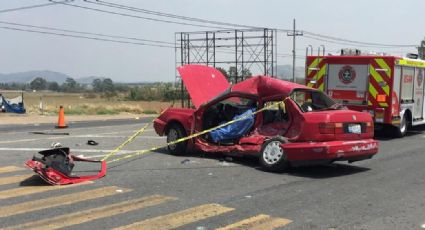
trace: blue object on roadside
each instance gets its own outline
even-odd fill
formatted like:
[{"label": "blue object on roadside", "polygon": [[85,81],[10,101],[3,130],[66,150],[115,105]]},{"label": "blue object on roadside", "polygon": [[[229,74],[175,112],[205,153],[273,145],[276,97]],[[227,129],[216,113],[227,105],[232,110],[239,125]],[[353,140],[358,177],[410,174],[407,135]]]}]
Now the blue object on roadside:
[{"label": "blue object on roadside", "polygon": [[24,107],[24,103],[20,103],[14,104],[11,103],[3,97],[3,105],[5,112],[10,113],[25,113],[26,111],[26,109]]},{"label": "blue object on roadside", "polygon": [[249,132],[252,127],[254,123],[254,115],[253,113],[256,109],[252,108],[239,115],[234,116],[232,120],[238,120],[236,119],[245,118],[243,119],[235,122],[224,127],[219,128],[215,130],[211,131],[210,135],[214,142],[219,142],[225,140],[237,139],[243,136]]}]

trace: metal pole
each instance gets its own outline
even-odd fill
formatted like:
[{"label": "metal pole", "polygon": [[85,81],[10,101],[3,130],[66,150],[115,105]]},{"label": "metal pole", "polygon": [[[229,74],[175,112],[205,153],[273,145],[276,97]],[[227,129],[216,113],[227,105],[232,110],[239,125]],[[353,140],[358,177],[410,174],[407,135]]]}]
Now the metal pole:
[{"label": "metal pole", "polygon": [[[181,66],[183,66],[185,62],[184,61],[184,57],[185,59],[184,54],[185,50],[183,38],[183,33],[181,33],[180,35],[181,45],[181,49],[180,47],[181,53]],[[180,86],[181,96],[181,107],[184,108],[184,90],[183,81],[180,75],[180,82],[181,88]]]},{"label": "metal pole", "polygon": [[296,82],[295,75],[296,56],[296,34],[295,36],[296,28],[296,22],[294,18],[293,21],[293,69],[292,67],[293,71],[293,82]]},{"label": "metal pole", "polygon": [[293,30],[292,32],[288,32],[287,36],[293,36],[293,51],[292,49],[293,57],[293,82],[295,82],[295,74],[296,56],[296,36],[301,36],[304,34],[301,32],[296,31],[296,21],[297,20],[293,19]]}]

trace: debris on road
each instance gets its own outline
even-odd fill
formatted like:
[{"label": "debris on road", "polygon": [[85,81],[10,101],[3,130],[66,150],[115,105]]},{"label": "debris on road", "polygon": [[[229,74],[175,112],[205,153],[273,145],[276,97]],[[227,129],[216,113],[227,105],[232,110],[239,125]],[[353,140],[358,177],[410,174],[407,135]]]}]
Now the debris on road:
[{"label": "debris on road", "polygon": [[[70,184],[79,183],[87,181],[94,180],[104,177],[106,173],[106,162],[104,161],[88,160],[90,159],[83,158],[70,154],[70,149],[66,147],[61,147],[59,148],[55,148],[42,151],[38,153],[42,156],[40,157],[34,155],[32,159],[29,160],[24,164],[31,169],[37,174],[45,181],[50,184],[55,185],[63,185]],[[76,161],[96,163],[101,163],[101,168],[98,173],[93,175],[75,176],[72,175],[72,171],[74,167]]]},{"label": "debris on road", "polygon": [[92,145],[95,146],[99,144],[99,143],[93,140],[88,140],[87,143],[88,145]]},{"label": "debris on road", "polygon": [[28,133],[34,134],[49,135],[70,135],[69,133],[65,132],[43,132],[37,131],[33,131]]}]

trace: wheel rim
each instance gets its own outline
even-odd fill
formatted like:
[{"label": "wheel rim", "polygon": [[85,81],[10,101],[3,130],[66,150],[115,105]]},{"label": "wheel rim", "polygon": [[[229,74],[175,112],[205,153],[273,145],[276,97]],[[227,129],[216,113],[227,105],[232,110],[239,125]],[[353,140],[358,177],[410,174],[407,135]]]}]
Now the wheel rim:
[{"label": "wheel rim", "polygon": [[403,134],[406,130],[406,121],[404,117],[403,116],[400,126],[400,132]]},{"label": "wheel rim", "polygon": [[[168,134],[167,137],[167,143],[172,142],[178,139],[178,133],[176,129],[170,129]],[[170,144],[172,145],[168,145],[168,147],[171,151],[172,150],[176,149],[177,145],[178,144]]]},{"label": "wheel rim", "polygon": [[273,164],[277,163],[281,159],[284,154],[284,152],[281,146],[281,142],[277,141],[273,141],[269,143],[268,143],[263,152],[263,157],[264,161],[268,164]]}]

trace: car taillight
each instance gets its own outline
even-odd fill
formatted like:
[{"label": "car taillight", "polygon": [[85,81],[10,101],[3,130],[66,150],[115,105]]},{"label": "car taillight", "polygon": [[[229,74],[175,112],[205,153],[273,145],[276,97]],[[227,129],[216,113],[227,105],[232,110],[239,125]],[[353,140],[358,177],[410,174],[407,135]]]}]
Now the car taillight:
[{"label": "car taillight", "polygon": [[343,127],[342,123],[319,123],[319,132],[322,134],[332,134],[343,133]]},{"label": "car taillight", "polygon": [[374,132],[374,127],[373,122],[366,122],[366,133]]}]

